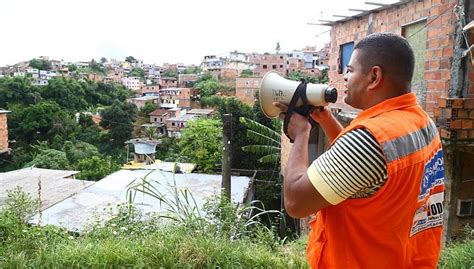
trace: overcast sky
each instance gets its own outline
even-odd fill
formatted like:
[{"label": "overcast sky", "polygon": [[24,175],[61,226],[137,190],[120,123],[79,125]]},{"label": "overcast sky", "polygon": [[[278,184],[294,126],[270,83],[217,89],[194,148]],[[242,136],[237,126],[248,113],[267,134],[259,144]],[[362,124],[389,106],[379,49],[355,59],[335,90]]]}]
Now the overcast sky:
[{"label": "overcast sky", "polygon": [[[0,52],[0,66],[10,65],[44,55],[56,60],[75,61],[97,59],[103,57],[122,60],[129,54],[148,63],[161,64],[165,62],[170,63],[199,64],[204,55],[217,54],[236,50],[242,52],[274,52],[278,41],[283,52],[315,45],[319,48],[330,39],[328,33],[322,34],[330,27],[309,25],[306,23],[317,23],[317,19],[328,19],[334,14],[355,15],[347,9],[364,7],[363,0],[286,0],[170,0],[166,1],[150,0],[79,0],[5,0],[0,3],[0,23],[1,27]],[[390,0],[379,0],[378,2],[386,2]]]}]

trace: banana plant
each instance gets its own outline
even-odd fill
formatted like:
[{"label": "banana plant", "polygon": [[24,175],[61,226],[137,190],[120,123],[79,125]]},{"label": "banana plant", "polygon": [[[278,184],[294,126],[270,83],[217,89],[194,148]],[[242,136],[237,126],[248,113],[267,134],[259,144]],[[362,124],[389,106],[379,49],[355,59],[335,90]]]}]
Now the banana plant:
[{"label": "banana plant", "polygon": [[263,155],[258,161],[262,163],[275,163],[279,162],[280,158],[281,140],[281,135],[277,132],[266,126],[259,123],[255,121],[244,117],[240,117],[240,121],[247,129],[247,137],[255,143],[255,144],[243,146],[242,149],[245,152],[251,153],[259,155]]}]

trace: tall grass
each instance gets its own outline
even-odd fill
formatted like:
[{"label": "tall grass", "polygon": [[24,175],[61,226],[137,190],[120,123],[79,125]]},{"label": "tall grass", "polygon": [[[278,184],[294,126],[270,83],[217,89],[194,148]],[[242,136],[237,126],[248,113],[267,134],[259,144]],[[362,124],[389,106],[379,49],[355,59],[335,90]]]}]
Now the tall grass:
[{"label": "tall grass", "polygon": [[[267,230],[258,228],[258,214],[265,211],[260,208],[257,214],[247,215],[239,215],[242,211],[242,207],[237,207],[230,202],[216,198],[208,202],[206,211],[193,217],[181,218],[174,216],[170,210],[164,219],[162,214],[144,216],[142,212],[132,205],[126,204],[120,205],[108,222],[104,225],[99,223],[92,225],[86,233],[79,235],[71,235],[65,230],[50,226],[43,227],[27,226],[26,222],[12,223],[11,216],[16,216],[20,214],[5,214],[5,210],[0,213],[0,227],[18,226],[19,233],[13,233],[8,229],[0,229],[2,236],[0,243],[0,268],[74,268],[78,267],[93,268],[140,267],[156,268],[308,268],[304,256],[304,248],[280,244]],[[192,212],[182,207],[194,206],[192,202],[186,205],[185,201],[192,201],[193,197],[182,194],[171,204],[181,212]],[[13,207],[6,210],[15,210],[14,203],[10,203]],[[163,204],[171,202],[163,198]],[[182,202],[180,206],[175,206]]]},{"label": "tall grass", "polygon": [[461,240],[450,242],[449,241],[446,247],[443,251],[439,263],[439,268],[449,268],[470,269],[474,268],[474,229],[467,225],[464,229],[464,238]]}]

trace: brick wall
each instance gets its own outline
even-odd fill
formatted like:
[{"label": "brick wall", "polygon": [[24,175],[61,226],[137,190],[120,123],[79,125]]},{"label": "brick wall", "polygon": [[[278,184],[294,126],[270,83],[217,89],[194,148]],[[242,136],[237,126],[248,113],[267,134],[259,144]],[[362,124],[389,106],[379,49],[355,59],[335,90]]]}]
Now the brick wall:
[{"label": "brick wall", "polygon": [[438,106],[434,111],[434,119],[439,129],[441,137],[445,139],[461,140],[474,139],[474,98],[440,98],[438,101]]},{"label": "brick wall", "polygon": [[255,94],[259,89],[262,78],[263,77],[239,77],[241,78],[236,78],[236,95],[237,99],[238,99],[245,103],[253,105],[255,100]]},{"label": "brick wall", "polygon": [[7,114],[5,113],[0,113],[0,153],[5,152],[8,150],[8,137],[7,118]]},{"label": "brick wall", "polygon": [[160,86],[158,85],[143,85],[140,87],[140,91],[141,95],[144,95],[148,93],[159,93],[160,89]]},{"label": "brick wall", "polygon": [[343,74],[338,73],[339,54],[340,46],[351,41],[356,43],[369,34],[377,32],[391,32],[397,34],[402,34],[402,26],[404,26],[426,17],[426,47],[424,57],[424,76],[425,96],[424,100],[419,100],[423,105],[425,110],[432,116],[438,99],[447,93],[450,87],[450,71],[453,54],[454,40],[454,25],[456,20],[453,10],[456,1],[452,0],[414,0],[401,5],[363,16],[357,19],[353,19],[346,22],[338,23],[331,28],[331,36],[329,64],[329,83],[338,89],[339,96],[338,97],[337,107],[349,110],[353,110],[343,102],[345,86],[344,88]]},{"label": "brick wall", "polygon": [[255,59],[257,66],[258,67],[254,70],[254,74],[263,76],[266,72],[270,71],[274,71],[279,73],[280,75],[285,76],[286,76],[287,69],[287,65],[286,63],[287,59],[287,55],[283,54],[268,54]]}]

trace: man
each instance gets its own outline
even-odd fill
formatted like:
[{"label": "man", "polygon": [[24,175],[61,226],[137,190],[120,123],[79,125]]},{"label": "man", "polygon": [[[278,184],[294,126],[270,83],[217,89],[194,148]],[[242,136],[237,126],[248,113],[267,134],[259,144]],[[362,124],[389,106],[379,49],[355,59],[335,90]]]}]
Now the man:
[{"label": "man", "polygon": [[[355,47],[344,77],[347,89],[344,101],[351,106],[363,110],[345,129],[327,109],[322,112],[312,112],[311,117],[320,124],[331,142],[331,147],[308,167],[308,140],[311,126],[306,118],[296,113],[292,115],[288,130],[289,136],[294,139],[284,174],[284,197],[286,210],[292,217],[301,218],[317,213],[317,217],[311,224],[311,231],[308,242],[307,257],[312,268],[437,268],[442,232],[442,206],[444,191],[444,175],[442,147],[436,127],[432,121],[417,103],[416,97],[410,90],[414,67],[414,56],[411,47],[403,37],[388,33],[376,33],[368,36],[359,42]],[[285,111],[287,106],[279,103],[273,103]]]}]

